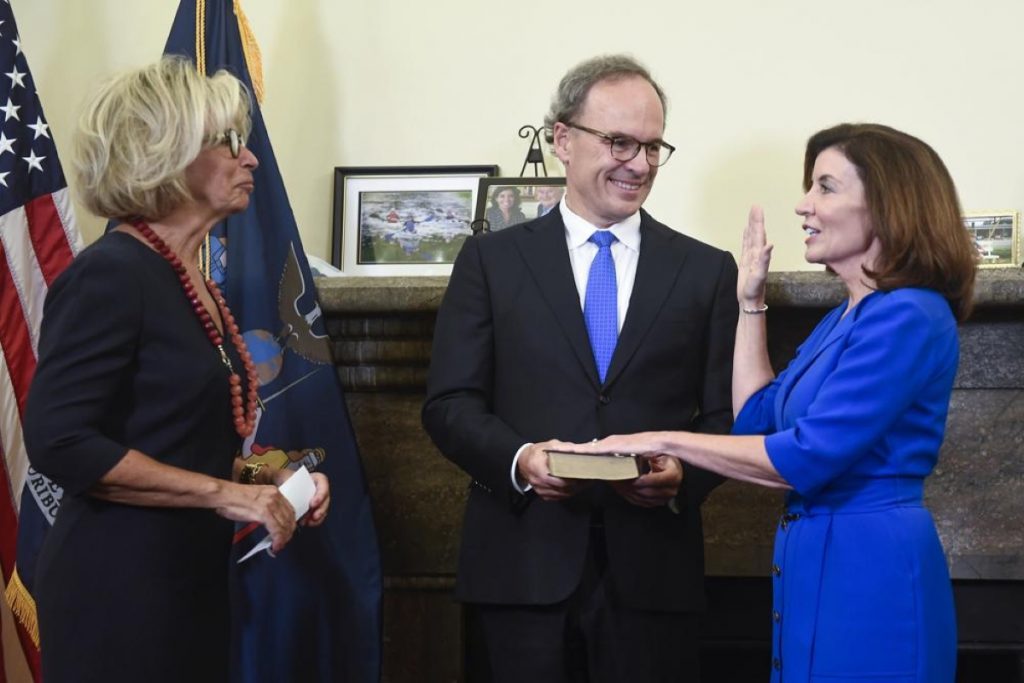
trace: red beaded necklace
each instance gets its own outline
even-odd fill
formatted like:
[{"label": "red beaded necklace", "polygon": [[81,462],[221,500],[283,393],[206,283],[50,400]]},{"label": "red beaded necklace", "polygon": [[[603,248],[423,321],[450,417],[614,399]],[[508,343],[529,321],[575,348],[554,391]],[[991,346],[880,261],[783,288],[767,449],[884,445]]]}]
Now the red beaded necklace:
[{"label": "red beaded necklace", "polygon": [[182,262],[146,222],[140,221],[132,223],[140,233],[172,267],[177,275],[183,290],[211,342],[220,354],[221,360],[230,373],[229,378],[233,419],[236,431],[244,440],[254,432],[256,406],[258,399],[258,379],[252,359],[237,325],[216,283],[210,279],[206,279],[206,284],[220,311],[223,323],[244,365],[248,386],[244,411],[242,396],[241,378],[234,370],[224,348],[224,340],[208,311],[200,299]]}]

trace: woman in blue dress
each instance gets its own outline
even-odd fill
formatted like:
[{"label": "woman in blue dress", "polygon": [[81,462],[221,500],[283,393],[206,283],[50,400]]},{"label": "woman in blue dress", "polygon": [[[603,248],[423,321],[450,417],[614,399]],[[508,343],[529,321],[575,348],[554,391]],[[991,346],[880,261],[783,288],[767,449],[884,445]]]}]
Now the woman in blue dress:
[{"label": "woman in blue dress", "polygon": [[944,555],[931,515],[922,503],[923,481],[934,468],[942,441],[958,356],[957,322],[969,314],[975,273],[975,253],[963,224],[955,187],[942,161],[925,142],[877,124],[844,124],[817,133],[808,141],[804,173],[806,194],[795,209],[802,219],[807,261],[826,265],[846,285],[848,298],[822,320],[780,376],[774,378],[767,354],[764,293],[770,255],[760,208],[752,209],[743,242],[738,289],[740,308],[733,371],[734,436],[665,432],[612,437],[585,447],[589,450],[674,455],[692,464],[737,479],[789,490],[776,538],[772,570],[774,592],[772,682],[846,683],[884,680],[888,683],[951,683],[955,677],[956,637],[952,590]]}]

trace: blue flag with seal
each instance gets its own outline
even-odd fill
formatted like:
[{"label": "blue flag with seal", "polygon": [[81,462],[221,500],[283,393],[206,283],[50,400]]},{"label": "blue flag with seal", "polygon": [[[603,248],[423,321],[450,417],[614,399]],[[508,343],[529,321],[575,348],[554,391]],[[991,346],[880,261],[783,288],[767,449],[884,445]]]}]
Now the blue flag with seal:
[{"label": "blue flag with seal", "polygon": [[[211,277],[221,285],[257,366],[262,403],[255,434],[244,442],[242,455],[250,462],[297,469],[303,465],[326,474],[331,482],[331,507],[325,524],[317,529],[299,529],[287,548],[274,559],[262,554],[235,567],[233,581],[233,680],[244,682],[377,682],[381,674],[381,576],[379,551],[365,479],[308,263],[257,101],[253,103],[251,132],[246,144],[259,160],[250,206],[214,229],[207,252]],[[260,100],[262,89],[258,50],[237,0],[181,0],[164,52],[188,56],[207,75],[223,68],[241,79]],[[236,558],[256,539],[250,537],[236,544]]]}]

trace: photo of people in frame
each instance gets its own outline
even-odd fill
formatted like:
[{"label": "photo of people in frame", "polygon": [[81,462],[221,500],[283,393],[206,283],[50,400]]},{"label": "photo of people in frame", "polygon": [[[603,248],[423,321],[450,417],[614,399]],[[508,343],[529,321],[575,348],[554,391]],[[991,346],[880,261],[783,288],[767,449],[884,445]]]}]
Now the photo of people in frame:
[{"label": "photo of people in frame", "polygon": [[557,207],[564,193],[565,178],[481,178],[474,221],[472,226],[474,234],[482,232],[495,232],[545,215]]},{"label": "photo of people in frame", "polygon": [[359,196],[359,264],[400,263],[452,263],[466,237],[470,235],[470,204],[472,197],[471,191],[444,191],[361,192]]}]

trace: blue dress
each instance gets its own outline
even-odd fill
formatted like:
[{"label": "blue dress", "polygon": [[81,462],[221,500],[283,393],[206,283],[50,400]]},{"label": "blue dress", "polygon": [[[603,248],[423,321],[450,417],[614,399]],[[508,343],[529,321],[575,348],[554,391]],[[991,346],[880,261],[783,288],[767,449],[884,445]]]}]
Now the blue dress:
[{"label": "blue dress", "polygon": [[946,683],[954,681],[956,658],[955,617],[951,585],[943,551],[931,515],[922,504],[923,480],[934,468],[943,436],[959,351],[956,322],[946,301],[935,291],[909,288],[869,294],[844,318],[845,304],[831,311],[814,330],[785,371],[749,399],[735,421],[735,434],[767,434],[765,445],[769,458],[782,477],[793,487],[777,531],[773,562],[773,683],[846,683],[883,680],[887,683]]}]

